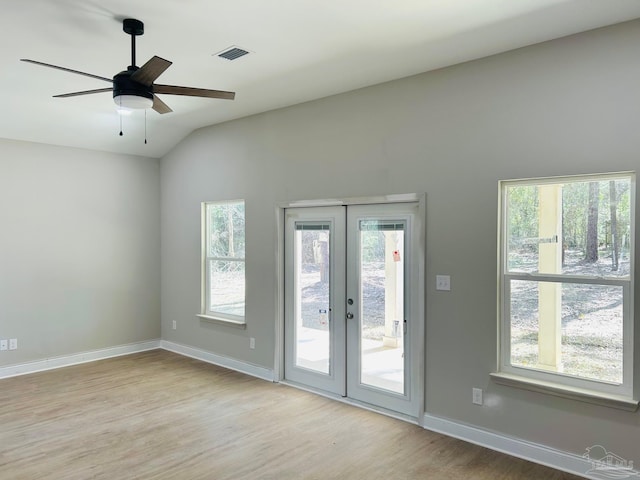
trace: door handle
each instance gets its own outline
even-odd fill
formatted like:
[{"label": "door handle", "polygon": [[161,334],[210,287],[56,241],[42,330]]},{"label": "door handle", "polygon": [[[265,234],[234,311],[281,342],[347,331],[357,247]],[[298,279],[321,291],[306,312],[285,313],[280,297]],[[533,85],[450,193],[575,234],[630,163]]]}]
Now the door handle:
[{"label": "door handle", "polygon": [[346,319],[353,319],[354,317],[353,313],[349,312],[347,312],[346,317]]}]

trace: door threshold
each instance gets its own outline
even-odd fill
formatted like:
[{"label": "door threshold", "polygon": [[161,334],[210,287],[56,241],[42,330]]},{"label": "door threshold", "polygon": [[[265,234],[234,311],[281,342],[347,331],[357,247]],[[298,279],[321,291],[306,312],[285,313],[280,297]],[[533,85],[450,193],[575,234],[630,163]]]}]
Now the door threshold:
[{"label": "door threshold", "polygon": [[420,426],[422,426],[420,422],[419,418],[390,410],[350,398],[339,395],[334,393],[311,387],[295,382],[282,379],[278,383],[324,397],[336,401],[390,417],[402,421]]}]

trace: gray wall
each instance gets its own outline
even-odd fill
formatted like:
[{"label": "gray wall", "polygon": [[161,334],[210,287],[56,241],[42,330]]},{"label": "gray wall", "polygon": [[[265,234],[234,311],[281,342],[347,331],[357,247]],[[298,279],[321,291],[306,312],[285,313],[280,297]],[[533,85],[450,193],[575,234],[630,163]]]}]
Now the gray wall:
[{"label": "gray wall", "polygon": [[[276,204],[296,200],[412,192],[427,193],[426,384],[426,409],[429,413],[578,454],[597,443],[627,458],[640,460],[640,447],[637,441],[640,415],[493,384],[488,376],[496,367],[496,269],[498,181],[503,179],[632,170],[640,167],[640,22],[632,22],[514,51],[461,65],[200,130],[191,135],[162,160],[162,337],[272,369],[276,333]],[[247,330],[201,323],[196,318],[200,300],[200,201],[246,198],[247,238]],[[452,275],[452,292],[435,292],[435,273]],[[471,405],[471,387],[484,387],[486,406]],[[257,338],[256,350],[249,350],[249,336]],[[170,329],[174,319],[179,328]]]},{"label": "gray wall", "polygon": [[0,338],[18,338],[18,351],[0,352],[0,365],[8,365],[159,338],[160,299],[159,180],[159,160],[0,139]]}]

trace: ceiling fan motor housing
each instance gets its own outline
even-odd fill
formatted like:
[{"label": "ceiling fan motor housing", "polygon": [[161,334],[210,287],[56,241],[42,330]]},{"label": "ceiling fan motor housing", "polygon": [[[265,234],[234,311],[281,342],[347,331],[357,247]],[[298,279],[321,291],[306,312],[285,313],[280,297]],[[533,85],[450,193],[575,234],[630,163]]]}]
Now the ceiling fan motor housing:
[{"label": "ceiling fan motor housing", "polygon": [[144,85],[131,79],[131,77],[137,69],[131,69],[129,70],[123,71],[117,74],[113,78],[113,95],[114,99],[120,96],[133,96],[142,97],[153,100],[154,95],[153,94],[152,87]]}]

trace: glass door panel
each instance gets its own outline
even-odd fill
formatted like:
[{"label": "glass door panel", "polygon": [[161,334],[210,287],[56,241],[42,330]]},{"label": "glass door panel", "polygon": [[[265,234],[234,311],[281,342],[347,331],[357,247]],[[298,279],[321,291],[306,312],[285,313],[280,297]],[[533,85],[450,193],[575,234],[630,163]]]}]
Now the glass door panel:
[{"label": "glass door panel", "polygon": [[360,246],[360,303],[361,307],[360,324],[360,380],[361,384],[404,395],[404,288],[404,251],[405,227],[404,223],[361,220],[359,224]]},{"label": "glass door panel", "polygon": [[296,227],[294,244],[295,306],[295,362],[296,366],[325,374],[330,374],[330,331],[329,326],[330,296],[329,292],[330,272],[330,227],[328,223],[316,224],[297,222]]}]

